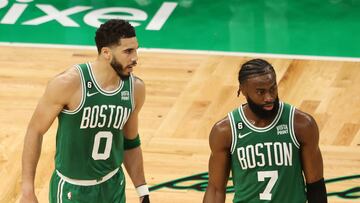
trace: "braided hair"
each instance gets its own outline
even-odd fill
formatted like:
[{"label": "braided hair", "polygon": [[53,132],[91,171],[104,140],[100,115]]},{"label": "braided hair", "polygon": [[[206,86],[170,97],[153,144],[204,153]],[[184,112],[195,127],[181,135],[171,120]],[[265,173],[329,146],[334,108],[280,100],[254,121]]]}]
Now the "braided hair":
[{"label": "braided hair", "polygon": [[[245,81],[249,78],[262,75],[267,74],[270,72],[273,72],[276,78],[276,74],[274,69],[272,65],[266,61],[262,59],[253,59],[248,61],[242,65],[238,75],[238,80],[240,84],[244,84]],[[240,94],[240,88],[237,93],[238,93],[238,97]]]},{"label": "braided hair", "polygon": [[100,53],[102,48],[105,47],[113,45],[118,44],[120,39],[123,38],[129,38],[134,37],[136,36],[134,27],[128,22],[124,20],[116,19],[112,19],[108,21],[100,25],[100,26],[97,30],[95,36],[95,40],[98,52],[99,53]]}]

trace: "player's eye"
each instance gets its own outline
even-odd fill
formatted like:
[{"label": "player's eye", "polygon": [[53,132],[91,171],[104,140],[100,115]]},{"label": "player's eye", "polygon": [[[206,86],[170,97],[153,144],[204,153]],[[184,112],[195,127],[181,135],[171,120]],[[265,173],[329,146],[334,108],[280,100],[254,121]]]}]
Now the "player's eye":
[{"label": "player's eye", "polygon": [[265,90],[256,90],[256,93],[259,95],[263,95],[265,92]]}]

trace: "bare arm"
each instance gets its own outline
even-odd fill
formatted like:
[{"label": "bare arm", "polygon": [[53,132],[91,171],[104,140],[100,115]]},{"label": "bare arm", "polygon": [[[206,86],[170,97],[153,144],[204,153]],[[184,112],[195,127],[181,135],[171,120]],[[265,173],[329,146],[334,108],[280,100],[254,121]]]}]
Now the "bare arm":
[{"label": "bare arm", "polygon": [[69,82],[64,75],[60,75],[56,77],[56,78],[49,82],[44,94],[40,99],[38,104],[35,110],[29,123],[25,137],[22,158],[22,196],[20,202],[38,202],[35,196],[34,185],[34,181],[35,177],[36,169],[40,155],[43,136],[49,128],[59,113],[63,108],[66,103],[65,102],[71,91],[65,91],[67,86],[63,83]]},{"label": "bare arm", "polygon": [[325,184],[323,178],[323,161],[321,153],[319,146],[319,132],[318,127],[315,120],[309,115],[296,109],[295,114],[295,131],[296,137],[300,144],[302,167],[304,173],[307,186],[307,192],[308,202],[311,203],[315,202],[320,203],[327,202],[326,191]]},{"label": "bare arm", "polygon": [[[125,151],[124,158],[124,165],[135,187],[146,184],[144,173],[143,160],[142,151],[140,146],[135,148]],[[137,78],[135,80],[135,108],[124,127],[124,134],[127,139],[135,139],[138,133],[138,115],[144,103],[145,99],[145,87],[144,82]]]},{"label": "bare arm", "polygon": [[203,200],[204,203],[221,203],[225,202],[226,194],[226,188],[230,171],[230,156],[231,136],[231,132],[229,120],[225,117],[224,119],[215,124],[212,129],[210,134],[209,141],[211,152],[209,163],[209,179],[208,186],[205,193]]},{"label": "bare arm", "polygon": [[311,183],[317,181],[323,177],[323,162],[319,146],[319,132],[318,127],[314,119],[309,115],[297,110],[295,113],[295,133],[297,138],[300,143],[302,165],[306,181],[306,183]]}]

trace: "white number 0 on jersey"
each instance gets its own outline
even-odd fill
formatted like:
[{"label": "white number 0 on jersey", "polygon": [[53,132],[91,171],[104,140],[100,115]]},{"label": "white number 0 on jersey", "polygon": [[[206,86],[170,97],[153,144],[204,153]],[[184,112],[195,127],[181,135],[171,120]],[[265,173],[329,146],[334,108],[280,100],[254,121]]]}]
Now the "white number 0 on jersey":
[{"label": "white number 0 on jersey", "polygon": [[[113,135],[111,132],[107,131],[99,131],[95,136],[93,148],[92,152],[92,156],[94,160],[105,160],[109,158],[112,145]],[[101,138],[106,139],[106,143],[104,152],[102,153],[99,152],[100,142]]]}]

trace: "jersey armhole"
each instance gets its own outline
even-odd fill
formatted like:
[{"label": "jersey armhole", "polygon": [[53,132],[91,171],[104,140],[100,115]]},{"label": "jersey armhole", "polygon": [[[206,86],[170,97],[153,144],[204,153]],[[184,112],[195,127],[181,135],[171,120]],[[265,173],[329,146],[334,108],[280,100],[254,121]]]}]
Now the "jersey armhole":
[{"label": "jersey armhole", "polygon": [[131,101],[132,111],[134,111],[135,107],[135,93],[134,89],[135,91],[134,85],[135,87],[135,79],[136,79],[133,74],[130,74],[130,82],[129,80],[130,87],[130,91]]},{"label": "jersey armhole", "polygon": [[299,149],[300,149],[300,145],[296,137],[295,131],[294,128],[294,120],[295,108],[292,106],[291,105],[289,120],[290,129],[290,133],[291,139],[294,145]]},{"label": "jersey armhole", "polygon": [[231,144],[230,153],[233,154],[235,150],[235,148],[237,141],[236,130],[234,118],[231,112],[227,114],[229,115],[228,116],[230,123],[232,137]]},{"label": "jersey armhole", "polygon": [[69,114],[75,114],[80,111],[83,106],[85,102],[85,93],[86,89],[84,77],[81,67],[78,65],[76,65],[74,66],[79,73],[80,77],[81,85],[81,90],[82,94],[81,96],[81,100],[77,108],[71,111],[69,110],[64,109],[60,112],[62,113]]}]

